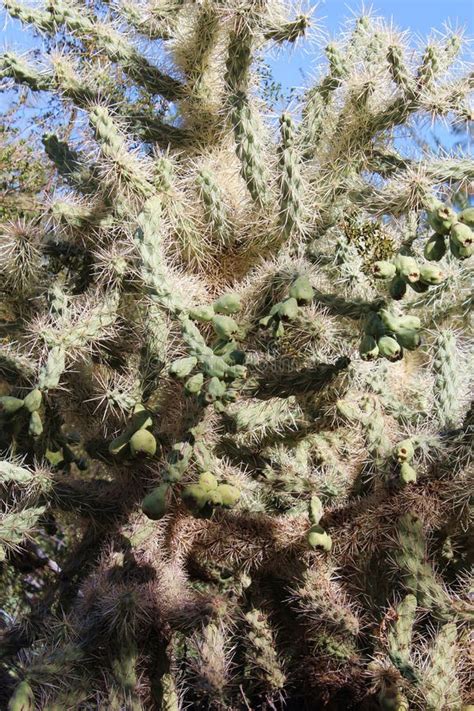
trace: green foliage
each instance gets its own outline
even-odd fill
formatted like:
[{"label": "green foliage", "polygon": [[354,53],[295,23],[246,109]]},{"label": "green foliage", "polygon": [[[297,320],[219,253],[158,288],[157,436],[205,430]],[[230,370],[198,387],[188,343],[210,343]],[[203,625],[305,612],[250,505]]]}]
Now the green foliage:
[{"label": "green foliage", "polygon": [[[467,337],[472,299],[473,209],[459,200],[474,177],[473,159],[459,154],[440,156],[409,138],[428,116],[464,122],[472,82],[458,56],[462,39],[454,31],[416,52],[391,25],[365,14],[325,50],[325,69],[283,109],[280,88],[268,81],[260,59],[269,46],[283,51],[309,31],[310,17],[284,3],[162,2],[85,3],[51,0],[40,8],[4,0],[6,11],[59,48],[40,60],[5,52],[0,61],[1,80],[30,99],[46,94],[61,111],[45,114],[32,133],[42,133],[41,155],[9,130],[3,131],[4,191],[17,201],[5,203],[0,250],[2,293],[0,360],[0,563],[8,589],[23,600],[10,605],[0,648],[1,705],[13,709],[248,709],[460,709],[467,700],[465,623],[473,617],[469,596],[472,408],[468,407],[470,351]],[[39,585],[28,606],[28,585]]]}]

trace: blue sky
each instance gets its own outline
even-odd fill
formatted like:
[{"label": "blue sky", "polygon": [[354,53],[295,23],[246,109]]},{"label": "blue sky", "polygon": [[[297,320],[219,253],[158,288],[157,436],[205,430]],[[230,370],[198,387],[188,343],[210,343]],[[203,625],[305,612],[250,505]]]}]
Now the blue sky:
[{"label": "blue sky", "polygon": [[[403,30],[409,30],[415,42],[429,35],[433,28],[442,31],[446,22],[452,27],[463,28],[468,36],[474,37],[474,0],[376,0],[372,3],[359,1],[351,3],[346,0],[321,0],[315,3],[310,0],[306,0],[306,6],[313,8],[313,20],[316,28],[322,28],[335,40],[345,20],[358,15],[362,7],[373,10],[376,14],[393,21],[395,26]],[[311,76],[314,67],[315,51],[309,47],[308,43],[302,42],[290,53],[285,47],[278,55],[267,58],[268,63],[272,70],[275,80],[281,83],[285,95],[291,86],[300,87],[305,84],[305,76]],[[30,31],[23,29],[20,22],[8,20],[5,24],[5,14],[0,10],[0,27],[4,27],[2,47],[19,51],[29,49],[37,44]],[[0,96],[0,111],[6,107],[9,98],[8,93]],[[449,141],[448,133],[441,127],[437,133],[444,141]]]},{"label": "blue sky", "polygon": [[[464,28],[466,35],[474,37],[474,0],[378,0],[372,3],[351,3],[346,0],[320,0],[320,2],[309,4],[314,9],[313,16],[316,26],[320,26],[329,32],[331,37],[336,39],[341,27],[347,19],[357,15],[363,6],[366,10],[372,8],[375,14],[393,22],[396,27],[402,30],[409,30],[415,40],[428,36],[433,28],[441,32],[446,23],[455,28]],[[278,58],[268,61],[278,82],[285,88],[302,85],[303,81],[303,73],[309,69],[310,60],[303,42],[289,58],[286,52],[281,52]]]}]

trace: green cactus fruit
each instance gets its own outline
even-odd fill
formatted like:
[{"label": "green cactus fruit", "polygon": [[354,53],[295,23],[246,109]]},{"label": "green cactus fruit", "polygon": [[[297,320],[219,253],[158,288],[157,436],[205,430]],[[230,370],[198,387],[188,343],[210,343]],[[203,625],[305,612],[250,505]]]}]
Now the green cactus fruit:
[{"label": "green cactus fruit", "polygon": [[19,410],[24,406],[24,400],[10,396],[2,396],[0,399],[0,413],[4,413],[8,415],[13,414]]},{"label": "green cactus fruit", "polygon": [[[395,332],[400,326],[400,318],[396,316],[386,309],[382,309],[379,313],[379,316],[385,329],[391,332]],[[406,324],[404,327],[407,328]]]},{"label": "green cactus fruit", "polygon": [[129,441],[131,452],[133,456],[140,455],[152,456],[155,454],[157,446],[156,440],[152,433],[145,429],[140,429],[132,435]]},{"label": "green cactus fruit", "polygon": [[296,318],[299,312],[299,309],[297,301],[294,297],[290,297],[281,302],[278,306],[278,314],[280,318],[287,320],[292,320]]},{"label": "green cactus fruit", "polygon": [[455,242],[450,238],[449,242],[450,250],[455,258],[463,260],[468,258],[474,254],[474,245],[461,246]]},{"label": "green cactus fruit", "polygon": [[62,450],[52,451],[47,448],[45,452],[45,458],[53,468],[64,462],[64,458]]},{"label": "green cactus fruit", "polygon": [[129,442],[132,433],[126,430],[126,431],[112,441],[109,445],[109,453],[115,455],[119,453],[126,447]]},{"label": "green cactus fruit", "polygon": [[194,308],[189,310],[189,317],[194,320],[202,322],[207,322],[211,321],[215,314],[214,306],[210,305],[204,305],[199,307]]},{"label": "green cactus fruit", "polygon": [[360,355],[363,361],[368,361],[375,360],[379,354],[379,350],[377,342],[373,336],[365,334],[362,339],[359,348]]},{"label": "green cactus fruit", "polygon": [[41,407],[42,399],[42,392],[38,389],[34,389],[25,397],[24,402],[24,406],[29,412],[33,412],[37,410]]},{"label": "green cactus fruit", "polygon": [[235,340],[230,340],[226,338],[218,339],[213,345],[212,349],[214,354],[223,357],[226,362],[229,362],[228,357],[234,350],[236,346]]},{"label": "green cactus fruit", "polygon": [[395,276],[390,283],[389,288],[389,292],[391,297],[395,300],[401,300],[405,296],[407,289],[407,283],[403,278],[399,276]]},{"label": "green cactus fruit", "polygon": [[428,221],[431,227],[439,234],[444,235],[448,233],[451,228],[457,221],[457,215],[453,209],[443,205],[442,205],[428,212]]},{"label": "green cactus fruit", "polygon": [[386,333],[386,328],[382,320],[378,314],[371,312],[366,320],[364,328],[365,333],[372,336],[377,339]]},{"label": "green cactus fruit", "polygon": [[237,313],[241,309],[241,304],[239,295],[235,293],[229,293],[223,295],[218,299],[214,303],[214,309],[216,313],[228,315]]},{"label": "green cactus fruit", "polygon": [[201,441],[195,441],[192,449],[195,461],[198,466],[200,470],[205,472],[211,469],[213,465],[213,457],[209,449],[206,444]]},{"label": "green cactus fruit", "polygon": [[242,366],[245,364],[246,356],[245,352],[238,349],[233,348],[224,354],[224,358],[226,362],[230,365],[237,365]]},{"label": "green cactus fruit", "polygon": [[217,492],[222,498],[222,505],[226,507],[232,507],[237,504],[240,498],[240,492],[238,488],[232,485],[228,484],[219,484],[217,488]]},{"label": "green cactus fruit", "polygon": [[173,445],[165,470],[165,475],[166,481],[174,483],[181,479],[189,464],[193,451],[192,445],[188,442],[180,442]]},{"label": "green cactus fruit", "polygon": [[407,461],[403,461],[400,466],[400,479],[402,483],[406,484],[411,483],[415,483],[417,480],[417,472]]},{"label": "green cactus fruit", "polygon": [[378,279],[390,279],[394,277],[396,273],[396,269],[395,265],[391,262],[387,261],[376,261],[373,266],[373,276]]},{"label": "green cactus fruit", "polygon": [[167,494],[170,488],[170,484],[164,483],[154,489],[143,499],[141,507],[144,514],[149,518],[153,520],[159,520],[166,514],[166,502]]},{"label": "green cactus fruit", "polygon": [[209,492],[198,484],[191,484],[184,488],[182,494],[183,502],[192,510],[202,510],[209,500]]},{"label": "green cactus fruit", "polygon": [[313,496],[309,503],[309,517],[312,524],[314,525],[318,525],[323,515],[323,505],[321,501],[318,496]]},{"label": "green cactus fruit", "polygon": [[222,506],[223,504],[223,498],[221,493],[218,488],[211,490],[208,492],[209,498],[209,503],[214,506]]},{"label": "green cactus fruit", "polygon": [[407,700],[400,690],[394,685],[392,686],[386,686],[379,692],[378,697],[381,709],[384,711],[409,711],[409,705]]},{"label": "green cactus fruit", "polygon": [[229,339],[238,329],[238,325],[234,319],[229,316],[225,315],[215,315],[212,320],[212,325],[216,334],[221,338]]},{"label": "green cactus fruit", "polygon": [[407,439],[403,440],[396,445],[394,449],[394,454],[399,462],[407,461],[411,461],[414,455],[415,451],[414,445],[412,439]]},{"label": "green cactus fruit", "polygon": [[421,330],[421,320],[416,316],[408,315],[397,317],[397,322],[392,330],[396,333],[405,330]]},{"label": "green cactus fruit", "polygon": [[424,255],[427,260],[432,261],[438,261],[442,259],[446,253],[447,249],[446,241],[445,236],[436,233],[432,235],[427,241],[424,248]]},{"label": "green cactus fruit", "polygon": [[313,548],[321,548],[328,553],[332,548],[332,541],[331,537],[327,534],[321,526],[317,525],[312,525],[308,534],[307,540],[309,545]]},{"label": "green cactus fruit", "polygon": [[219,399],[223,396],[226,390],[226,384],[217,377],[212,377],[207,384],[206,389],[206,402],[214,402]]},{"label": "green cactus fruit", "polygon": [[306,276],[300,276],[292,284],[289,292],[289,296],[296,299],[298,303],[299,302],[311,302],[314,296],[314,290]]},{"label": "green cactus fruit", "polygon": [[204,381],[204,376],[202,372],[200,372],[195,375],[190,377],[186,382],[184,386],[186,394],[199,394],[202,388]]},{"label": "green cactus fruit", "polygon": [[238,379],[242,379],[246,377],[247,370],[245,366],[239,365],[235,365],[229,367],[226,373],[226,378],[233,380]]},{"label": "green cactus fruit", "polygon": [[424,283],[430,285],[435,285],[440,284],[444,280],[445,276],[443,272],[440,268],[433,265],[423,265],[420,269],[420,280]]},{"label": "green cactus fruit", "polygon": [[468,225],[461,223],[456,223],[450,231],[450,240],[460,247],[468,248],[474,244],[474,232]]},{"label": "green cactus fruit", "polygon": [[382,336],[378,341],[378,346],[380,355],[393,362],[401,359],[403,353],[401,345],[393,338],[389,336]]},{"label": "green cactus fruit", "polygon": [[27,681],[22,681],[16,688],[8,704],[7,711],[34,711],[35,707],[35,700],[33,692]]},{"label": "green cactus fruit", "polygon": [[458,216],[459,221],[464,224],[468,225],[469,227],[474,228],[474,207],[470,207],[462,211]]},{"label": "green cactus fruit", "polygon": [[420,274],[418,264],[414,258],[398,254],[395,258],[394,262],[397,272],[403,279],[409,283],[412,283],[418,281]]},{"label": "green cactus fruit", "polygon": [[203,357],[201,362],[205,373],[212,377],[216,377],[222,380],[226,375],[229,369],[229,367],[222,358],[212,355]]},{"label": "green cactus fruit", "polygon": [[40,436],[43,431],[43,426],[41,418],[38,412],[36,410],[30,414],[29,426],[28,430],[30,435],[34,437]]},{"label": "green cactus fruit", "polygon": [[137,403],[134,408],[132,417],[129,424],[130,432],[136,431],[138,429],[145,429],[150,427],[154,424],[151,418],[147,416],[148,412],[144,406],[140,403]]},{"label": "green cactus fruit", "polygon": [[218,488],[218,480],[211,472],[207,471],[200,474],[198,484],[206,491],[211,491]]},{"label": "green cactus fruit", "polygon": [[285,330],[283,323],[279,320],[275,325],[273,333],[274,337],[278,339],[278,338],[282,338],[284,336]]},{"label": "green cactus fruit", "polygon": [[416,331],[412,329],[398,329],[396,332],[396,339],[400,345],[408,350],[414,350],[418,348],[421,342],[421,338],[420,334]]},{"label": "green cactus fruit", "polygon": [[184,357],[176,360],[172,362],[169,368],[169,373],[173,376],[182,379],[186,378],[197,364],[197,358],[193,356],[188,357]]},{"label": "green cactus fruit", "polygon": [[410,287],[417,293],[424,293],[429,290],[429,285],[425,283],[420,280],[421,281],[415,282],[410,284]]}]

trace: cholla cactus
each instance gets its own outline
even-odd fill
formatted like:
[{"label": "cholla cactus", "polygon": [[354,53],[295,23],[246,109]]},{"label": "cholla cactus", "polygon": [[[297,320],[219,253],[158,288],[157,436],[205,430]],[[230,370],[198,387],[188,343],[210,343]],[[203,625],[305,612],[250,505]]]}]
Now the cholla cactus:
[{"label": "cholla cactus", "polygon": [[[6,327],[0,350],[1,381],[0,565],[22,579],[21,556],[32,544],[49,546],[55,531],[67,532],[60,565],[51,566],[42,591],[25,611],[6,607],[11,617],[2,644],[3,700],[9,709],[252,709],[299,708],[462,709],[468,703],[466,624],[473,615],[468,567],[472,413],[467,404],[472,356],[467,344],[474,241],[473,208],[458,209],[456,199],[474,177],[473,160],[459,155],[440,158],[396,138],[420,118],[446,118],[459,124],[473,117],[468,101],[473,79],[463,73],[460,36],[453,32],[413,54],[402,33],[366,14],[326,49],[327,68],[280,118],[279,132],[259,94],[256,60],[267,47],[287,46],[306,33],[313,19],[282,2],[119,2],[95,15],[91,4],[52,0],[34,8],[15,0],[3,0],[7,13],[56,41],[60,50],[41,62],[6,51],[0,60],[3,82],[54,94],[76,117],[75,130],[44,134],[43,148],[57,175],[25,218],[1,227],[0,268]],[[172,101],[176,118],[162,109]]]}]

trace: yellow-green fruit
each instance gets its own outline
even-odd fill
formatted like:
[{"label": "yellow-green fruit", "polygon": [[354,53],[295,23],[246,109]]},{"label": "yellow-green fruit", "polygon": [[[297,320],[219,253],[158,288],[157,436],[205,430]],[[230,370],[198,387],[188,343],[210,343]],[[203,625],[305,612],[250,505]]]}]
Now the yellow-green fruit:
[{"label": "yellow-green fruit", "polygon": [[386,687],[380,692],[378,697],[382,711],[409,711],[409,706],[407,700],[397,688],[393,686],[394,687]]},{"label": "yellow-green fruit", "polygon": [[364,328],[365,333],[372,336],[377,339],[385,334],[386,328],[378,313],[371,313],[367,318]]},{"label": "yellow-green fruit", "polygon": [[400,344],[393,338],[389,336],[382,336],[378,341],[379,354],[391,361],[399,360],[402,356],[402,348]]},{"label": "yellow-green fruit", "polygon": [[459,244],[450,238],[449,242],[450,250],[454,257],[464,260],[470,257],[474,254],[474,244],[467,245],[463,246]]},{"label": "yellow-green fruit", "polygon": [[247,370],[245,366],[241,365],[233,365],[228,368],[227,375],[231,380],[237,379],[241,379],[246,377]]},{"label": "yellow-green fruit", "polygon": [[390,329],[397,333],[401,330],[419,330],[421,327],[421,321],[417,316],[406,315],[398,318],[394,328]]},{"label": "yellow-green fruit", "polygon": [[440,284],[444,280],[445,276],[443,272],[440,268],[433,265],[423,265],[420,269],[420,279],[423,283],[431,285],[435,285]]},{"label": "yellow-green fruit", "polygon": [[206,491],[210,491],[216,489],[218,485],[218,481],[216,477],[210,472],[202,472],[199,477],[199,485]]},{"label": "yellow-green fruit", "polygon": [[239,311],[241,306],[240,299],[239,295],[234,293],[229,293],[222,296],[214,302],[214,308],[215,312],[225,314],[233,314]]},{"label": "yellow-green fruit", "polygon": [[155,438],[152,433],[145,429],[141,429],[134,433],[130,439],[129,442],[132,455],[142,454],[148,456],[152,456],[156,453],[157,444]]},{"label": "yellow-green fruit", "polygon": [[312,548],[321,548],[327,552],[331,550],[332,546],[332,542],[331,538],[324,530],[321,526],[317,525],[312,525],[307,537],[308,543]]},{"label": "yellow-green fruit", "polygon": [[307,277],[301,276],[295,280],[291,286],[289,293],[290,297],[294,298],[298,301],[308,302],[312,301],[314,295],[314,291]]},{"label": "yellow-green fruit", "polygon": [[450,233],[450,237],[452,241],[456,244],[461,247],[468,247],[474,245],[474,231],[467,225],[462,223],[458,223],[452,226]]},{"label": "yellow-green fruit", "polygon": [[378,279],[385,279],[394,278],[396,271],[396,266],[391,262],[382,260],[375,262],[372,269],[374,277]]},{"label": "yellow-green fruit", "polygon": [[279,321],[274,329],[274,337],[277,338],[281,338],[284,336],[285,330],[283,323]]},{"label": "yellow-green fruit", "polygon": [[299,309],[298,304],[295,298],[290,297],[279,304],[278,315],[282,318],[290,320],[294,319],[298,315]]},{"label": "yellow-green fruit", "polygon": [[56,467],[64,461],[64,458],[62,450],[52,451],[47,448],[44,455],[51,467]]},{"label": "yellow-green fruit", "polygon": [[43,427],[40,415],[37,411],[31,412],[29,423],[29,434],[35,437],[41,435],[43,431]]},{"label": "yellow-green fruit", "polygon": [[34,389],[25,397],[24,402],[24,406],[29,412],[33,412],[37,410],[41,407],[42,399],[42,392],[38,389]]},{"label": "yellow-green fruit", "polygon": [[229,367],[222,358],[213,355],[202,357],[202,365],[205,373],[212,377],[216,377],[222,380],[226,375],[228,373]]},{"label": "yellow-green fruit", "polygon": [[129,442],[130,438],[130,434],[127,430],[118,437],[113,440],[109,445],[109,452],[112,454],[117,454],[125,448]]},{"label": "yellow-green fruit", "polygon": [[396,268],[398,274],[403,277],[406,281],[410,283],[418,281],[419,277],[419,268],[415,259],[414,258],[402,255],[397,255],[394,260],[394,264]]},{"label": "yellow-green fruit", "polygon": [[30,686],[27,681],[22,681],[16,689],[8,704],[7,711],[34,711],[35,703],[34,695]]},{"label": "yellow-green fruit", "polygon": [[359,348],[360,355],[363,361],[370,361],[376,359],[379,353],[379,349],[376,341],[374,337],[366,334],[362,339]]},{"label": "yellow-green fruit", "polygon": [[183,378],[187,377],[196,365],[198,360],[193,356],[178,359],[172,362],[170,366],[169,371],[170,375],[174,376],[178,378]]},{"label": "yellow-green fruit", "polygon": [[2,396],[0,399],[0,412],[3,412],[9,415],[16,412],[24,406],[24,400],[20,399],[10,396]]},{"label": "yellow-green fruit", "polygon": [[150,427],[154,424],[150,417],[146,418],[147,410],[141,403],[137,403],[134,407],[133,411],[133,415],[129,424],[126,428],[130,427],[130,433],[139,429],[145,429]]},{"label": "yellow-green fruit", "polygon": [[407,461],[403,461],[400,466],[400,479],[404,484],[413,483],[417,481],[417,472]]},{"label": "yellow-green fruit", "polygon": [[310,501],[309,508],[309,516],[310,520],[313,525],[317,525],[321,519],[323,515],[323,505],[321,501],[318,496],[313,496]]},{"label": "yellow-green fruit", "polygon": [[452,225],[456,223],[458,218],[454,210],[441,204],[441,205],[428,213],[428,221],[430,225],[434,230],[436,232],[443,235],[448,233],[452,226]]},{"label": "yellow-green fruit", "polygon": [[389,288],[389,292],[391,297],[395,300],[401,300],[405,296],[407,289],[407,284],[405,280],[400,276],[395,276],[390,283]]},{"label": "yellow-green fruit", "polygon": [[414,457],[415,449],[413,443],[411,439],[406,439],[396,444],[394,451],[395,456],[399,462],[410,461]]},{"label": "yellow-green fruit", "polygon": [[228,507],[232,507],[239,501],[240,497],[240,492],[235,486],[227,484],[219,484],[217,488],[217,492],[222,498],[222,505]]},{"label": "yellow-green fruit", "polygon": [[206,305],[202,306],[189,310],[189,317],[194,320],[205,322],[211,321],[215,314],[214,306],[210,305]]},{"label": "yellow-green fruit", "polygon": [[158,520],[164,516],[166,512],[166,499],[167,493],[170,487],[168,484],[161,484],[148,494],[142,501],[142,511],[147,517],[153,520]]},{"label": "yellow-green fruit", "polygon": [[399,326],[400,319],[396,316],[386,309],[382,309],[379,313],[380,318],[385,328],[389,331],[397,332],[396,331]]},{"label": "yellow-green fruit", "polygon": [[418,332],[414,330],[410,329],[398,329],[396,332],[396,339],[401,346],[409,350],[414,350],[419,347],[421,342],[421,338]]},{"label": "yellow-green fruit", "polygon": [[430,261],[439,261],[446,254],[447,248],[445,236],[441,235],[435,233],[428,239],[425,245],[424,250],[424,257]]},{"label": "yellow-green fruit", "polygon": [[[471,207],[464,210],[458,215],[459,221],[467,225],[472,228],[474,228],[474,207]],[[474,705],[473,708],[474,710]]]},{"label": "yellow-green fruit", "polygon": [[223,505],[223,501],[222,496],[218,489],[217,488],[208,492],[209,498],[209,503],[213,505],[214,506]]},{"label": "yellow-green fruit", "polygon": [[185,383],[184,387],[186,392],[190,394],[197,394],[201,391],[204,381],[204,374],[200,372],[195,375],[190,377]]},{"label": "yellow-green fruit", "polygon": [[221,398],[224,394],[226,390],[226,384],[217,377],[212,377],[207,385],[206,392],[206,400],[210,402],[214,402],[216,400]]},{"label": "yellow-green fruit", "polygon": [[212,323],[214,330],[219,337],[227,339],[238,330],[238,325],[234,319],[229,316],[223,315],[217,315],[212,318]]},{"label": "yellow-green fruit", "polygon": [[200,510],[209,502],[209,492],[198,484],[193,484],[184,488],[182,495],[183,500],[189,508]]}]

